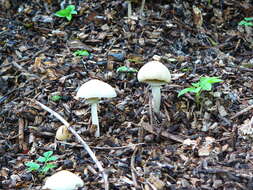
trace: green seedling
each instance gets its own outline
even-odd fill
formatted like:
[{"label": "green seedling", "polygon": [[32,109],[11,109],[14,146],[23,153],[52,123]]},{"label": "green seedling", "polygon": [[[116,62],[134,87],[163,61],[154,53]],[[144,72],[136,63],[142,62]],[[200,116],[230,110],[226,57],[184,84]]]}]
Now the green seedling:
[{"label": "green seedling", "polygon": [[[48,151],[42,154],[44,155],[40,157],[35,161],[37,162],[28,162],[24,164],[27,166],[27,170],[31,172],[33,171],[38,172],[44,174],[48,172],[48,170],[56,167],[56,165],[52,163],[48,163],[48,162],[57,160],[58,158],[55,156],[53,156],[53,151]],[[36,163],[38,162],[42,163],[40,164]]]},{"label": "green seedling", "polygon": [[246,17],[241,21],[240,20],[239,25],[244,26],[253,26],[253,22],[251,21],[253,21],[253,17]]},{"label": "green seedling", "polygon": [[62,99],[62,96],[58,95],[55,95],[51,97],[51,100],[55,102],[56,102]]},{"label": "green seedling", "polygon": [[73,55],[76,56],[88,56],[91,54],[86,50],[78,50],[74,52]]},{"label": "green seedling", "polygon": [[178,93],[178,97],[179,97],[189,92],[194,93],[195,93],[195,100],[198,105],[200,102],[200,96],[203,90],[204,91],[211,91],[212,87],[212,84],[222,82],[224,81],[218,78],[220,77],[201,77],[198,83],[192,83],[192,86],[188,88],[186,88],[182,90]]},{"label": "green seedling", "polygon": [[117,73],[121,73],[125,72],[130,73],[138,72],[138,70],[134,69],[135,68],[124,66],[120,66],[122,67],[118,67],[116,71]]},{"label": "green seedling", "polygon": [[70,21],[72,20],[72,16],[73,14],[77,14],[77,10],[76,12],[75,7],[74,5],[69,5],[64,9],[60,10],[55,13],[55,16],[60,17],[66,18],[69,22]]},{"label": "green seedling", "polygon": [[128,59],[129,62],[134,63],[143,63],[143,61],[142,60],[137,58],[132,58],[134,59]]}]

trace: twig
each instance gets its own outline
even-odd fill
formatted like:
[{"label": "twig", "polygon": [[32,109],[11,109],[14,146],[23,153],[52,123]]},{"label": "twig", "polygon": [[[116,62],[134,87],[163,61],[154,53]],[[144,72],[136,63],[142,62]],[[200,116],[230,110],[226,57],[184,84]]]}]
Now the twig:
[{"label": "twig", "polygon": [[[113,147],[106,147],[90,146],[90,147],[94,149],[103,150],[117,150],[121,149],[132,148],[133,146],[133,150],[136,146],[141,146],[147,144],[145,143],[139,143],[135,144],[130,144],[125,146]],[[80,145],[78,145],[74,143],[70,143],[62,141],[56,141],[59,143],[68,145],[74,147],[83,147]]]},{"label": "twig", "polygon": [[24,138],[24,130],[25,122],[23,118],[19,118],[18,123],[19,128],[18,133],[19,144],[19,148],[24,151],[27,150],[28,150],[27,144],[25,143]]},{"label": "twig", "polygon": [[135,147],[135,149],[131,157],[131,172],[133,183],[136,189],[137,188],[139,187],[136,179],[136,175],[135,164],[135,157],[137,150],[138,152],[138,147]]},{"label": "twig", "polygon": [[146,122],[142,122],[141,125],[145,130],[152,134],[154,134],[158,136],[159,135],[160,135],[169,139],[173,140],[177,142],[182,143],[184,142],[185,138],[181,136],[172,134],[166,131],[158,132],[156,131],[159,130],[153,127],[153,126]]},{"label": "twig", "polygon": [[247,112],[252,109],[253,109],[253,105],[251,105],[249,106],[235,114],[235,115],[230,118],[233,119],[245,113],[246,112]]},{"label": "twig", "polygon": [[40,105],[43,109],[47,111],[51,114],[53,115],[58,119],[65,125],[67,126],[69,131],[75,136],[78,141],[80,141],[84,148],[88,153],[97,166],[100,172],[102,173],[104,181],[105,190],[109,190],[109,187],[108,176],[101,164],[98,160],[95,155],[92,151],[88,145],[79,135],[70,125],[65,119],[56,112],[51,109],[43,104],[35,100],[33,100],[36,104]]}]

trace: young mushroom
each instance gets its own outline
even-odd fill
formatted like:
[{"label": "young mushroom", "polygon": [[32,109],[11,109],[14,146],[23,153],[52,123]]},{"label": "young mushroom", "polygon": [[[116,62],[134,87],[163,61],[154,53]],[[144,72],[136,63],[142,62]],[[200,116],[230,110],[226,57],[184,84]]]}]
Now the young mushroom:
[{"label": "young mushroom", "polygon": [[57,190],[76,190],[80,187],[82,187],[84,186],[84,182],[83,181],[80,177],[73,173],[66,170],[62,170],[54,174],[48,178],[47,179],[44,186],[43,185],[42,189]]},{"label": "young mushroom", "polygon": [[68,127],[64,125],[61,126],[57,129],[56,136],[55,136],[57,140],[62,141],[64,141],[70,139],[72,135],[71,134],[68,130]]},{"label": "young mushroom", "polygon": [[148,83],[151,87],[153,99],[152,97],[152,104],[154,112],[159,113],[160,109],[161,95],[161,86],[165,84],[170,82],[171,78],[170,72],[169,71],[167,67],[160,62],[158,61],[151,61],[142,66],[138,73],[137,77],[140,82],[144,82]]},{"label": "young mushroom", "polygon": [[100,131],[98,118],[97,109],[97,104],[99,103],[99,99],[102,98],[109,98],[116,97],[116,93],[113,87],[112,87],[108,84],[102,81],[95,79],[93,79],[83,84],[79,89],[77,93],[77,98],[84,98],[88,101],[87,102],[91,104],[91,108],[92,124],[97,126],[97,129],[95,135],[97,137],[101,136],[100,135]]}]

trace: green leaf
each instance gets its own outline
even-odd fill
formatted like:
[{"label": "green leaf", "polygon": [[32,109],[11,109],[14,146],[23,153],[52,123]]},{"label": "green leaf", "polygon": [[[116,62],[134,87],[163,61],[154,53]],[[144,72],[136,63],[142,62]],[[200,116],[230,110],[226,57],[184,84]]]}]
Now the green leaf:
[{"label": "green leaf", "polygon": [[224,81],[218,78],[220,77],[201,77],[200,80],[199,84],[201,85],[199,86],[203,89],[201,90],[205,90],[210,91],[212,88],[212,84],[222,82]]},{"label": "green leaf", "polygon": [[86,50],[78,50],[74,52],[73,55],[78,56],[88,56],[91,54]]},{"label": "green leaf", "polygon": [[71,13],[72,14],[77,14],[77,11],[76,10],[72,10]]},{"label": "green leaf", "polygon": [[76,14],[74,13],[73,12],[75,11],[76,13],[75,9],[75,6],[73,5],[69,5],[66,7],[66,11],[67,10],[72,14]]},{"label": "green leaf", "polygon": [[202,89],[201,87],[197,87],[199,88],[194,88],[191,92],[198,94]]},{"label": "green leaf", "polygon": [[37,171],[40,167],[40,165],[34,162],[28,162],[24,164],[29,168],[26,168],[30,171]]},{"label": "green leaf", "polygon": [[62,17],[66,17],[70,15],[71,14],[69,10],[65,9],[58,11],[55,13],[55,16]]},{"label": "green leaf", "polygon": [[48,158],[53,155],[53,151],[46,151],[48,152],[44,152],[43,155],[45,158]]},{"label": "green leaf", "polygon": [[201,88],[203,89],[201,90],[205,90],[210,91],[212,88],[212,84],[210,83],[201,83],[200,89]]},{"label": "green leaf", "polygon": [[203,81],[203,83],[217,83],[222,82],[224,81],[218,78],[220,77],[201,77],[200,80],[200,85]]},{"label": "green leaf", "polygon": [[57,166],[54,164],[46,164],[41,170],[42,173],[47,173],[49,169],[55,168]]},{"label": "green leaf", "polygon": [[117,68],[116,72],[137,72],[139,71],[135,69],[130,67],[124,66],[120,66],[122,67]]},{"label": "green leaf", "polygon": [[46,162],[48,160],[44,157],[40,157],[36,160],[39,162]]},{"label": "green leaf", "polygon": [[72,17],[71,13],[70,15],[66,16],[67,20],[70,21],[71,21]]},{"label": "green leaf", "polygon": [[46,160],[49,161],[54,161],[58,159],[59,158],[55,156],[51,156]]},{"label": "green leaf", "polygon": [[188,88],[186,88],[182,90],[179,92],[177,97],[179,97],[189,92],[193,92],[196,88],[192,87]]},{"label": "green leaf", "polygon": [[244,20],[247,21],[253,21],[253,17],[245,17]]},{"label": "green leaf", "polygon": [[71,21],[72,17],[72,14],[77,14],[77,10],[76,12],[75,7],[74,5],[70,5],[68,6],[64,9],[60,10],[55,13],[55,16],[61,17],[65,17],[68,21]]},{"label": "green leaf", "polygon": [[252,22],[248,22],[243,20],[244,21],[240,21],[239,24],[239,25],[246,26],[253,26],[253,23]]},{"label": "green leaf", "polygon": [[199,81],[198,83],[192,83],[192,86],[198,88],[200,85]]},{"label": "green leaf", "polygon": [[58,95],[55,95],[51,97],[51,100],[55,102],[60,101],[58,100],[62,99],[62,96]]}]

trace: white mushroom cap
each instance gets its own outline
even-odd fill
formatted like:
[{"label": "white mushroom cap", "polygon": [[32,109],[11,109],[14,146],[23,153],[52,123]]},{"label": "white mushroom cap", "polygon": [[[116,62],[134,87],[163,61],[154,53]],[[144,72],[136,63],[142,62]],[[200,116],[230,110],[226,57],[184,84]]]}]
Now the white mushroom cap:
[{"label": "white mushroom cap", "polygon": [[83,84],[79,89],[77,93],[77,98],[95,99],[102,98],[109,98],[116,97],[116,93],[113,87],[106,83],[102,81],[95,79],[93,79]]},{"label": "white mushroom cap", "polygon": [[84,186],[84,183],[80,177],[73,173],[66,170],[62,170],[49,177],[46,181],[45,184],[42,189],[57,190],[76,190],[80,187]]},{"label": "white mushroom cap", "polygon": [[55,136],[57,140],[62,141],[63,141],[67,140],[71,138],[71,134],[68,130],[68,127],[65,125],[63,125],[59,127],[56,132],[56,136]]},{"label": "white mushroom cap", "polygon": [[162,84],[170,82],[171,78],[171,77],[170,73],[167,67],[160,62],[158,61],[151,61],[142,66],[138,73],[137,77],[140,82],[155,83],[157,83]]}]

